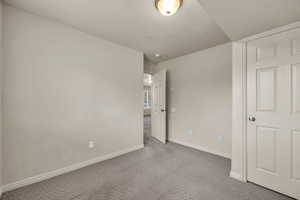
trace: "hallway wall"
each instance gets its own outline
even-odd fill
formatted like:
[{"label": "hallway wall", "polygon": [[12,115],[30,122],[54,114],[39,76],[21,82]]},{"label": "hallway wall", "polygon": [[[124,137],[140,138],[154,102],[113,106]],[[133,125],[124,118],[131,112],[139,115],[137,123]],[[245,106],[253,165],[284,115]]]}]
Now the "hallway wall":
[{"label": "hallway wall", "polygon": [[153,74],[155,71],[155,67],[156,69],[157,64],[150,61],[148,59],[144,59],[144,73]]},{"label": "hallway wall", "polygon": [[232,44],[229,43],[177,58],[157,64],[156,71],[163,69],[167,69],[167,91],[168,113],[168,139],[172,141],[230,158],[231,156],[231,115],[232,77],[231,73],[232,69]]}]

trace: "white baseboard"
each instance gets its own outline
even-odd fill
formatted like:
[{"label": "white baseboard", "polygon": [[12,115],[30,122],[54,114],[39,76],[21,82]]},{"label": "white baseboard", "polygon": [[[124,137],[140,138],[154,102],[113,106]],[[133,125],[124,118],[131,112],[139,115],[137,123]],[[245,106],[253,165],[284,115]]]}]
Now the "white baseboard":
[{"label": "white baseboard", "polygon": [[231,159],[231,156],[227,154],[219,152],[213,151],[198,145],[188,144],[190,143],[180,141],[175,139],[168,139],[168,141],[179,144],[185,146],[199,150],[205,152],[220,156],[228,159]]},{"label": "white baseboard", "polygon": [[22,187],[46,180],[66,173],[85,167],[94,164],[122,155],[139,149],[144,148],[144,145],[138,145],[133,147],[125,149],[121,151],[116,152],[102,156],[89,160],[69,166],[49,172],[45,173],[32,177],[27,178],[23,180],[7,184],[2,187],[2,191],[5,192],[13,190]]},{"label": "white baseboard", "polygon": [[241,174],[231,171],[230,173],[230,177],[239,181],[244,182],[245,182],[242,178]]}]

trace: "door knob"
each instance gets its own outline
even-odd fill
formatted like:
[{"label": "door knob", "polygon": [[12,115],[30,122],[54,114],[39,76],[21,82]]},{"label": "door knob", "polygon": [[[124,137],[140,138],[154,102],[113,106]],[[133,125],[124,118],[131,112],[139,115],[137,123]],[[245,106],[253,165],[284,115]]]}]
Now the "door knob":
[{"label": "door knob", "polygon": [[161,112],[165,112],[166,110],[165,109],[161,109]]},{"label": "door knob", "polygon": [[255,122],[256,120],[256,118],[252,116],[251,116],[247,119],[249,119],[249,121]]}]

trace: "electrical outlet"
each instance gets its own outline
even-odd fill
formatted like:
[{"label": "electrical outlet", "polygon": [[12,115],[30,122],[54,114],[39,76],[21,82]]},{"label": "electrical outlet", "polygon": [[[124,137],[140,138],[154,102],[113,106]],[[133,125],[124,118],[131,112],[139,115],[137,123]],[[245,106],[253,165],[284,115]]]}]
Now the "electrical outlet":
[{"label": "electrical outlet", "polygon": [[188,135],[191,135],[189,136],[193,135],[193,130],[188,130]]},{"label": "electrical outlet", "polygon": [[89,148],[94,148],[94,141],[89,141]]},{"label": "electrical outlet", "polygon": [[224,141],[224,137],[222,136],[218,136],[218,142],[222,143]]}]

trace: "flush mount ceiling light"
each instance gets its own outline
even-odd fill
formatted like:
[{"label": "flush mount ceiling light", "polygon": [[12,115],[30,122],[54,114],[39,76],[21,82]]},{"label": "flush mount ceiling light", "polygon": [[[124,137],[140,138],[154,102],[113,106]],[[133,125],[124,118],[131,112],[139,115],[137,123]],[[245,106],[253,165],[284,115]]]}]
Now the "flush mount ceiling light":
[{"label": "flush mount ceiling light", "polygon": [[182,6],[183,0],[155,0],[155,5],[157,9],[158,9],[160,13],[166,16],[170,16],[176,13],[181,6]]}]

